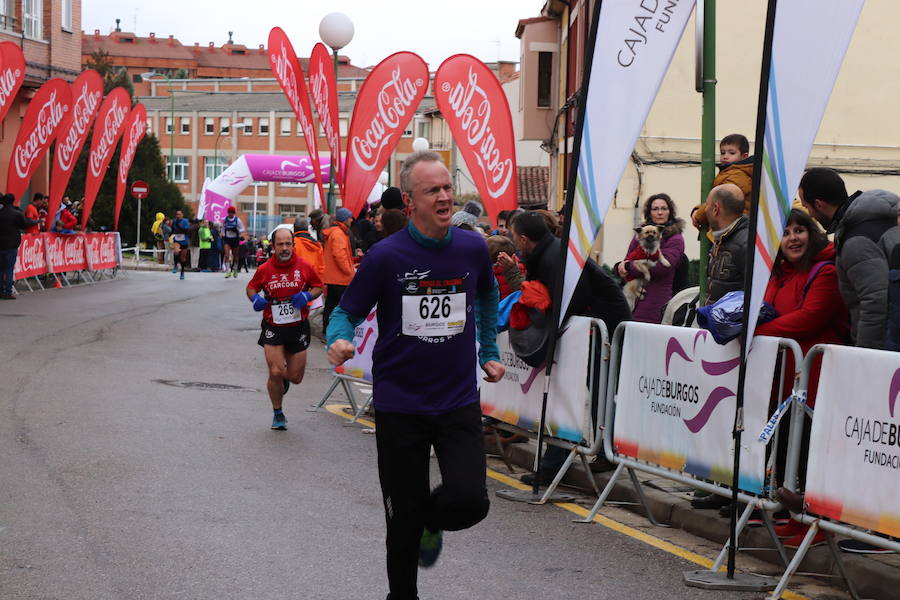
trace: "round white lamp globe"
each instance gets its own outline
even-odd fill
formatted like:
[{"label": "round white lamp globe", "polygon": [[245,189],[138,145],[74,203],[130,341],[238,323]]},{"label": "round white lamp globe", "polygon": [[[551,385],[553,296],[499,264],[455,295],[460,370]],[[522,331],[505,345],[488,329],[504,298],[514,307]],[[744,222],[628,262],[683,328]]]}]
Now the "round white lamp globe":
[{"label": "round white lamp globe", "polygon": [[348,16],[339,12],[328,13],[320,22],[319,27],[320,37],[325,44],[336,51],[346,46],[352,40],[354,33],[354,25]]},{"label": "round white lamp globe", "polygon": [[412,149],[416,152],[427,150],[430,148],[430,144],[428,140],[422,137],[419,137],[414,139],[412,143]]}]

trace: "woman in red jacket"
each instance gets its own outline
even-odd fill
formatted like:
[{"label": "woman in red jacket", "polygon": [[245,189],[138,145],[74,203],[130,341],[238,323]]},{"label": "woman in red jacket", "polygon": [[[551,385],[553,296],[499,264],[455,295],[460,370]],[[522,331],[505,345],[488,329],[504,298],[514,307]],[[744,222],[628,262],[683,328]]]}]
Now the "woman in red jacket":
[{"label": "woman in red jacket", "polygon": [[[788,219],[765,294],[764,300],[774,307],[778,317],[756,328],[756,334],[789,338],[798,342],[805,355],[814,344],[845,344],[849,331],[848,313],[839,291],[835,261],[836,251],[818,225],[804,211],[793,209]],[[776,529],[777,534],[788,538],[784,544],[789,547],[797,547],[805,535],[807,527],[793,521]],[[810,372],[808,404],[813,407],[821,363],[819,359]],[[800,463],[805,465],[809,428],[806,426]],[[792,378],[786,377],[781,399],[790,394]],[[794,373],[793,359],[789,353],[786,368],[788,373]],[[819,533],[813,543],[823,543],[826,539]],[[779,449],[782,455],[786,450],[784,442]],[[783,427],[789,425],[785,417]]]}]

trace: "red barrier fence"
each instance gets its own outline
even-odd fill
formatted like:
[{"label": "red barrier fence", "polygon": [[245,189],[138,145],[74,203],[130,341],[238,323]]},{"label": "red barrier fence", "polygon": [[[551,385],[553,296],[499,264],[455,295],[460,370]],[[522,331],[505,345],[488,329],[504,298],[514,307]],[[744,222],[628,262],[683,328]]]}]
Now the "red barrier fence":
[{"label": "red barrier fence", "polygon": [[22,235],[22,242],[19,247],[14,276],[15,280],[51,273],[62,273],[87,270],[95,271],[114,268],[121,264],[121,245],[118,232],[108,233],[70,234],[43,233]]}]

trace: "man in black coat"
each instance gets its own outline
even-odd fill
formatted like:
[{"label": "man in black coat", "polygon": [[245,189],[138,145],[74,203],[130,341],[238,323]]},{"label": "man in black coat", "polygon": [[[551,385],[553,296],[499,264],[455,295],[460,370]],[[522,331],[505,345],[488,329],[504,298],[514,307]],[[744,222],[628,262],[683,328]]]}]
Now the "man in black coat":
[{"label": "man in black coat", "polygon": [[[552,295],[555,289],[556,277],[562,275],[564,270],[560,260],[561,240],[552,235],[542,215],[533,211],[526,211],[515,216],[511,224],[512,238],[524,259],[526,270],[526,281],[540,281]],[[603,319],[611,336],[619,323],[631,319],[631,311],[618,284],[592,260],[588,258],[565,314],[565,318],[574,315]],[[565,460],[567,452],[556,446],[550,446],[542,459],[540,481],[545,484],[550,482]],[[534,474],[526,473],[520,480],[528,486],[534,483]],[[592,406],[593,412],[596,419],[597,406]]]},{"label": "man in black coat", "polygon": [[14,205],[15,197],[11,194],[0,195],[0,299],[16,299],[12,292],[14,281],[14,271],[18,252],[18,248],[21,243],[21,232],[28,227],[36,225],[38,221],[26,218],[21,210]]}]

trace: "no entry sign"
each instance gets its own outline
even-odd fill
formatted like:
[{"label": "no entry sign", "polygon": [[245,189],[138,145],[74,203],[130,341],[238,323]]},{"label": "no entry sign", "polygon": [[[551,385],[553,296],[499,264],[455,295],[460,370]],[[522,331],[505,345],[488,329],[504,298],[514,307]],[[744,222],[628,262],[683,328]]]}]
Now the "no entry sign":
[{"label": "no entry sign", "polygon": [[139,180],[132,182],[130,190],[133,197],[140,200],[146,198],[149,193],[149,186],[147,182]]}]

